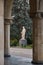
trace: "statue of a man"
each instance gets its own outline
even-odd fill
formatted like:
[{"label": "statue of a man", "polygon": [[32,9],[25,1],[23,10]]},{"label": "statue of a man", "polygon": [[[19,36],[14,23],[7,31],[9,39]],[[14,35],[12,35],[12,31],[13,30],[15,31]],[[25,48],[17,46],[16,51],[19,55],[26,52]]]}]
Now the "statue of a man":
[{"label": "statue of a man", "polygon": [[26,28],[25,30],[25,28],[24,25],[21,33],[21,37],[23,38],[20,39],[25,39]]}]

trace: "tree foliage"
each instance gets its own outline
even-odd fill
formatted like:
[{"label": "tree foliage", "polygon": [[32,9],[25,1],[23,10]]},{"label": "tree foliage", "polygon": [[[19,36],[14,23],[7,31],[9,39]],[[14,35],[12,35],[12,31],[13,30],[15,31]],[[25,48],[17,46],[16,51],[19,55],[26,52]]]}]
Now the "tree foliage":
[{"label": "tree foliage", "polygon": [[31,38],[32,30],[32,21],[29,16],[30,6],[28,1],[26,0],[14,0],[13,5],[12,11],[13,23],[11,26],[11,38],[15,38],[20,39],[21,35],[20,32],[21,34],[22,27],[23,25],[26,29],[26,38]]}]

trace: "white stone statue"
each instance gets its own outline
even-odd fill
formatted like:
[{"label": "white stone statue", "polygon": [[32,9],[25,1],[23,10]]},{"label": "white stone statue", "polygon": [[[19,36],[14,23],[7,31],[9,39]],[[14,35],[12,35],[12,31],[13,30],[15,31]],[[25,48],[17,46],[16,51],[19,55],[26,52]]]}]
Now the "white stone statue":
[{"label": "white stone statue", "polygon": [[24,26],[23,27],[23,28],[21,32],[21,40],[20,38],[19,43],[20,47],[21,45],[26,46],[27,44],[27,39],[26,41],[25,36],[26,30]]},{"label": "white stone statue", "polygon": [[25,39],[25,36],[26,30],[24,26],[23,27],[21,34],[21,39]]}]

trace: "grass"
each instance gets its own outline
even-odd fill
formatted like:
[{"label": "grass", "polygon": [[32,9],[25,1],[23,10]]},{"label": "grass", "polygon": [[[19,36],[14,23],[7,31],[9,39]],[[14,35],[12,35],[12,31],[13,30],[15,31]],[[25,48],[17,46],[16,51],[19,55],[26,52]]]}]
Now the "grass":
[{"label": "grass", "polygon": [[23,48],[27,49],[25,48],[30,49],[32,49],[33,45],[31,44],[25,46],[21,45],[22,46],[17,45],[18,44],[20,43],[16,43],[16,44],[15,46],[15,43],[12,43],[11,47],[14,47]]},{"label": "grass", "polygon": [[32,48],[32,44],[28,45],[27,44],[26,48],[31,49]]},{"label": "grass", "polygon": [[32,49],[33,45],[31,44],[30,44],[26,46],[15,46],[19,48],[31,49]]}]

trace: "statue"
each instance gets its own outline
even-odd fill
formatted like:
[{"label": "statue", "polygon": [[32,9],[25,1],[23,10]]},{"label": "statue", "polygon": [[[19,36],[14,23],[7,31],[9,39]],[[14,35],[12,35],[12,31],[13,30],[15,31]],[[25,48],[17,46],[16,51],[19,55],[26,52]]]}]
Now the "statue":
[{"label": "statue", "polygon": [[25,39],[25,36],[26,30],[24,26],[23,27],[21,34],[21,39]]},{"label": "statue", "polygon": [[24,26],[23,27],[23,28],[21,32],[21,40],[20,38],[19,43],[20,47],[22,44],[22,46],[26,46],[27,44],[27,39],[26,41],[25,36],[26,30]]}]

